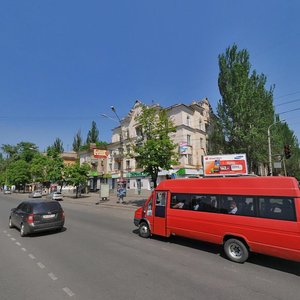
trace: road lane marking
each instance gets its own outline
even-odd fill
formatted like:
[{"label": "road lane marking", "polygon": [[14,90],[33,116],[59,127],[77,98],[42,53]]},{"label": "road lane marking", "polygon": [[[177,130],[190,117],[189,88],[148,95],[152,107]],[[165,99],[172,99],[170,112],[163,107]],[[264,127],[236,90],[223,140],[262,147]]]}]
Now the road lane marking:
[{"label": "road lane marking", "polygon": [[7,233],[7,231],[5,230],[2,232]]},{"label": "road lane marking", "polygon": [[51,279],[55,281],[55,280],[59,279],[52,273],[48,273],[48,275]]},{"label": "road lane marking", "polygon": [[21,243],[20,242],[16,242],[16,245],[21,246]]},{"label": "road lane marking", "polygon": [[45,265],[44,265],[40,262],[38,262],[37,265],[42,269],[46,268],[45,267]]},{"label": "road lane marking", "polygon": [[32,254],[27,255],[32,259],[34,260],[35,258],[36,257]]},{"label": "road lane marking", "polygon": [[22,248],[21,247],[22,251],[26,252],[28,250],[26,248]]},{"label": "road lane marking", "polygon": [[16,241],[16,239],[12,237],[13,238],[9,238],[13,241]]},{"label": "road lane marking", "polygon": [[255,278],[260,281],[263,281],[268,283],[273,284],[273,282],[265,278],[261,278],[263,277],[256,276]]},{"label": "road lane marking", "polygon": [[7,236],[10,237],[12,235],[8,233]]},{"label": "road lane marking", "polygon": [[75,295],[68,287],[64,287],[66,288],[63,288],[63,291],[71,297]]}]

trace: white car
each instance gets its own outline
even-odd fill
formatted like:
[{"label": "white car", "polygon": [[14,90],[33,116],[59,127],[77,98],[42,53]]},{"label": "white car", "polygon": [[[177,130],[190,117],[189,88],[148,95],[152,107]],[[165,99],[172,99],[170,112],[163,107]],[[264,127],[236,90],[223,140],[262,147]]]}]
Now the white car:
[{"label": "white car", "polygon": [[34,191],[33,192],[29,194],[29,198],[41,198],[42,196],[42,191],[38,190]]},{"label": "white car", "polygon": [[59,201],[63,200],[63,196],[61,192],[52,192],[54,193],[50,193],[47,197],[48,199],[53,200]]},{"label": "white car", "polygon": [[4,194],[11,194],[11,190],[6,189],[5,191],[4,189]]}]

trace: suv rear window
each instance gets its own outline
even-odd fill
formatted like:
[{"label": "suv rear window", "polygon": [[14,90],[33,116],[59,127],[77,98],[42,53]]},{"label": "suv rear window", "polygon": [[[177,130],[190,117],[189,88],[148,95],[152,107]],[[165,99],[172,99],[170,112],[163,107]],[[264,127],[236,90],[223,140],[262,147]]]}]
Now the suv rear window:
[{"label": "suv rear window", "polygon": [[55,202],[48,202],[43,203],[37,203],[33,204],[33,209],[34,213],[46,213],[50,211],[60,211],[61,209],[61,207],[59,203]]}]

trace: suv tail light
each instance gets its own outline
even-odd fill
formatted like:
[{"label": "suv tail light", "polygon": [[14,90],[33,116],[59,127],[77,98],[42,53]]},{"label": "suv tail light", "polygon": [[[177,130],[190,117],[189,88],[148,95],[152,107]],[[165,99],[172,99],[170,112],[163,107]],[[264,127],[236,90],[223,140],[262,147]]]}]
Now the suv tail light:
[{"label": "suv tail light", "polygon": [[62,219],[65,219],[65,214],[63,210],[62,213]]},{"label": "suv tail light", "polygon": [[34,215],[32,214],[30,214],[27,219],[27,222],[30,224],[32,224],[34,220]]}]

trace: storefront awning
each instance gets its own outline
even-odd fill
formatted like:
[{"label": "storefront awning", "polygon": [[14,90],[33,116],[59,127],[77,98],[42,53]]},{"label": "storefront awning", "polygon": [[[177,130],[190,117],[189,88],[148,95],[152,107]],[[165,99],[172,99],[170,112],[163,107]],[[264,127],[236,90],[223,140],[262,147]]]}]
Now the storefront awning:
[{"label": "storefront awning", "polygon": [[204,173],[202,172],[201,174],[201,170],[193,169],[184,168],[180,168],[176,173],[178,175],[200,175]]}]

